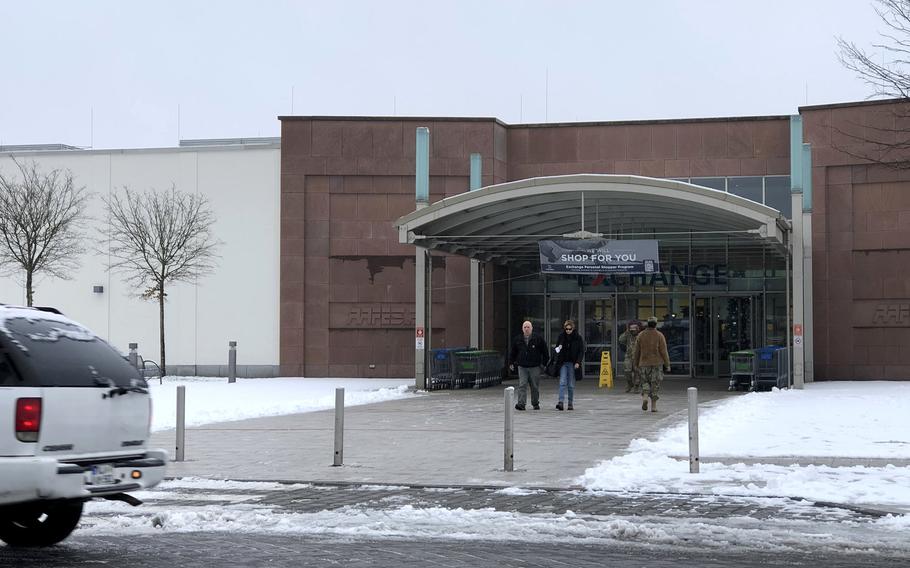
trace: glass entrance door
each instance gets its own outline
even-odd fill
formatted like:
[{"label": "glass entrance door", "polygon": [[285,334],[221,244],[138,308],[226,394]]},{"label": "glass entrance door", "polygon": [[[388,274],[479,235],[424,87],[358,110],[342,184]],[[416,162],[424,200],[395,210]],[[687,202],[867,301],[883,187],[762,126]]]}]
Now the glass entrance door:
[{"label": "glass entrance door", "polygon": [[576,299],[549,299],[548,324],[548,337],[546,338],[551,348],[554,346],[560,333],[563,331],[563,323],[570,318],[578,324],[579,320],[580,301]]},{"label": "glass entrance door", "polygon": [[618,342],[619,336],[627,330],[629,322],[634,320],[641,325],[649,316],[653,314],[652,295],[626,294],[617,294],[616,299],[616,312],[617,324],[616,328],[617,350],[611,354],[614,364],[614,372],[616,376],[622,376],[623,364],[626,357],[631,357],[632,353],[622,349]]},{"label": "glass entrance door", "polygon": [[693,339],[695,355],[694,360],[696,376],[713,378],[726,376],[730,374],[729,359],[730,353],[756,347],[756,312],[758,303],[754,296],[716,296],[695,298],[695,307],[693,315],[694,334]]},{"label": "glass entrance door", "polygon": [[729,355],[736,351],[755,348],[753,333],[755,318],[755,305],[754,298],[750,296],[732,296],[715,298],[718,329],[718,376],[730,376]]},{"label": "glass entrance door", "polygon": [[713,298],[696,297],[694,301],[693,319],[694,373],[696,377],[717,377],[716,363],[717,349],[716,319],[713,307]]},{"label": "glass entrance door", "polygon": [[610,351],[613,358],[613,341],[615,333],[614,301],[612,296],[595,299],[582,299],[550,298],[548,308],[547,338],[551,349],[563,329],[563,324],[568,318],[576,322],[577,330],[585,341],[584,372],[585,377],[598,377],[602,350]]},{"label": "glass entrance door", "polygon": [[599,373],[602,351],[611,351],[611,359],[615,357],[613,350],[614,323],[613,298],[602,298],[600,299],[583,300],[583,312],[584,324],[581,328],[586,345],[584,363],[584,377],[598,377]]}]

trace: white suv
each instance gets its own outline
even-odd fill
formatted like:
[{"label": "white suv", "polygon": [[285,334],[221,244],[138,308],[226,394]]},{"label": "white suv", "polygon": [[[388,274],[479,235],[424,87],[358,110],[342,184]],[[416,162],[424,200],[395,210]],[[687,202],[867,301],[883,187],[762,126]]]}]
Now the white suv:
[{"label": "white suv", "polygon": [[128,361],[104,340],[50,308],[25,308],[0,305],[0,539],[12,546],[49,546],[66,538],[78,524],[85,501],[94,498],[120,500],[137,506],[142,503],[125,492],[153,487],[163,479],[167,452],[147,449],[151,417],[151,399],[146,381]]}]

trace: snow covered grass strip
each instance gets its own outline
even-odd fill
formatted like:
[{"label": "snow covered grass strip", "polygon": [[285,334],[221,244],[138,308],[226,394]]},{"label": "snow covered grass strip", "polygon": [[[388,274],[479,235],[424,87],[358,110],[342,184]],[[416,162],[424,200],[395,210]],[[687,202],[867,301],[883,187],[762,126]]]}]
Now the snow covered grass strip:
[{"label": "snow covered grass strip", "polygon": [[174,428],[176,424],[176,387],[186,386],[186,426],[193,427],[214,423],[325,410],[335,407],[335,388],[345,387],[345,407],[420,396],[408,390],[414,380],[382,379],[321,379],[275,378],[239,379],[233,384],[228,384],[226,378],[179,377],[166,377],[162,385],[156,380],[149,381],[153,400],[153,413],[152,432]]},{"label": "snow covered grass strip", "polygon": [[[809,384],[806,389],[757,393],[726,399],[704,409],[699,419],[700,446],[703,456],[757,458],[777,456],[850,456],[856,458],[910,459],[910,384],[891,382],[838,382]],[[746,496],[786,496],[910,513],[910,467],[889,465],[884,467],[744,464],[701,463],[701,474],[689,474],[687,461],[670,457],[686,455],[688,440],[687,423],[682,418],[677,424],[660,432],[654,440],[638,439],[631,441],[627,454],[604,461],[586,471],[576,482],[589,489],[643,492],[686,492]]]}]

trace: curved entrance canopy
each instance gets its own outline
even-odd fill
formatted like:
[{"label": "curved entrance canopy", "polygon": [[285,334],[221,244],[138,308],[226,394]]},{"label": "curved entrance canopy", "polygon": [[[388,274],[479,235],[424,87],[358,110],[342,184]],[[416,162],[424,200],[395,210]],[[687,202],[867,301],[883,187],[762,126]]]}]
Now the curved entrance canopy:
[{"label": "curved entrance canopy", "polygon": [[490,186],[444,199],[402,217],[396,223],[400,242],[470,257],[482,261],[506,264],[514,263],[534,265],[538,262],[538,239],[599,237],[637,239],[658,239],[662,250],[723,247],[732,252],[761,254],[768,249],[785,255],[790,224],[777,210],[735,195],[679,181],[626,175],[582,174],[528,179]]}]

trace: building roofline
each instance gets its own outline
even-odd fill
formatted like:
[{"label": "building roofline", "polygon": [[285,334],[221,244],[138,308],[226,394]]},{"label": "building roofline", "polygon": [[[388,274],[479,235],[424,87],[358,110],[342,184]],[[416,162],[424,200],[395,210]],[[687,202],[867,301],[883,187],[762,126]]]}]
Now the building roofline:
[{"label": "building roofline", "polygon": [[101,155],[112,154],[176,153],[180,152],[225,151],[257,150],[264,149],[280,149],[280,142],[268,143],[257,142],[259,143],[245,143],[215,144],[209,145],[199,144],[164,147],[138,148],[78,149],[12,150],[0,149],[0,157],[8,156],[57,155],[61,156],[89,154]]},{"label": "building roofline", "polygon": [[44,143],[40,144],[20,144],[0,145],[0,152],[17,152],[15,153],[26,152],[53,151],[60,151],[83,150],[87,148],[58,143]]},{"label": "building roofline", "polygon": [[180,140],[178,146],[165,146],[149,148],[88,148],[63,144],[13,144],[0,146],[0,155],[57,154],[117,154],[159,152],[190,152],[198,150],[254,150],[264,148],[281,148],[281,138],[276,136],[258,136],[260,137],[236,138],[193,138]]},{"label": "building roofline", "polygon": [[250,146],[274,144],[280,143],[280,137],[242,137],[238,138],[214,138],[192,139],[183,139],[179,140],[179,147],[200,147],[223,146],[231,146],[246,145]]},{"label": "building roofline", "polygon": [[789,120],[790,115],[767,115],[759,116],[718,117],[696,118],[601,121],[531,123],[510,124],[493,117],[451,117],[403,116],[399,117],[379,116],[278,116],[279,121],[325,121],[348,122],[366,121],[377,122],[492,122],[509,129],[516,128],[543,128],[566,127],[607,126],[693,123]]},{"label": "building roofline", "polygon": [[799,112],[842,108],[874,106],[887,105],[891,104],[910,103],[910,99],[906,98],[892,98],[890,99],[882,99],[826,104],[802,106],[798,107]]},{"label": "building roofline", "polygon": [[505,127],[510,126],[497,118],[493,117],[446,117],[438,116],[434,117],[420,116],[327,116],[313,115],[303,116],[295,115],[291,116],[285,115],[279,115],[277,120],[290,122],[297,121],[337,121],[341,122],[350,121],[398,122],[426,121],[427,122],[494,122]]},{"label": "building roofline", "polygon": [[507,125],[511,128],[524,128],[565,127],[572,126],[576,127],[595,126],[651,125],[661,124],[703,123],[726,122],[766,121],[789,120],[789,115],[767,115],[761,116],[715,117],[669,119],[653,119],[606,121],[568,122],[552,123],[534,123]]}]

